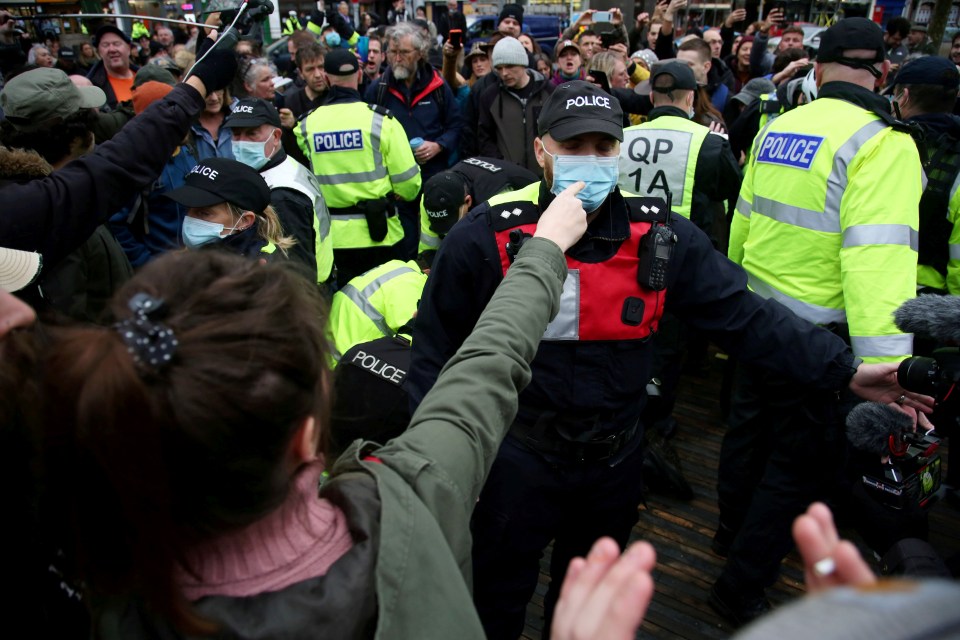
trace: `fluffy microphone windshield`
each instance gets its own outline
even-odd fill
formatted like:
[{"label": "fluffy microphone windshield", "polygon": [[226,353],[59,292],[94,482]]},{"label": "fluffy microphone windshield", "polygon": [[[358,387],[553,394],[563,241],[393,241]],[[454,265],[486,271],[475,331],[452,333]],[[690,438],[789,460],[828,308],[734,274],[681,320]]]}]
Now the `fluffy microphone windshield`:
[{"label": "fluffy microphone windshield", "polygon": [[902,331],[927,336],[941,342],[960,342],[960,297],[927,294],[904,302],[894,315],[896,325]]},{"label": "fluffy microphone windshield", "polygon": [[893,435],[898,441],[903,433],[911,431],[913,427],[913,422],[909,416],[886,405],[872,402],[865,402],[856,406],[848,415],[846,422],[846,432],[848,440],[856,449],[881,456],[890,454],[889,441],[889,436]]}]

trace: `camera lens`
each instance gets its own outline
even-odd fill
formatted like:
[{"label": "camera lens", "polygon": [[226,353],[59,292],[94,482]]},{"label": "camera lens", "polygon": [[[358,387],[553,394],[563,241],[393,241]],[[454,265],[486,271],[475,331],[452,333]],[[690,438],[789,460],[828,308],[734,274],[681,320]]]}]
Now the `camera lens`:
[{"label": "camera lens", "polygon": [[905,390],[934,395],[936,390],[935,385],[938,369],[937,363],[933,358],[923,357],[911,357],[900,363],[897,376],[898,382]]}]

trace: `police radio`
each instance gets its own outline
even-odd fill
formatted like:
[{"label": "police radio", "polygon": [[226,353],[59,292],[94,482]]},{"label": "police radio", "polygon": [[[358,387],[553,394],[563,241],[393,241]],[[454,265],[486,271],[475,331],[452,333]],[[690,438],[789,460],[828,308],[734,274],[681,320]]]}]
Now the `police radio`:
[{"label": "police radio", "polygon": [[[638,283],[642,286],[654,291],[663,291],[666,287],[666,278],[672,253],[677,240],[677,236],[669,225],[669,217],[672,206],[672,193],[667,190],[666,197],[667,208],[663,211],[663,220],[659,222],[655,219],[649,231],[640,241],[639,252]],[[651,207],[651,213],[657,214],[656,207]]]}]

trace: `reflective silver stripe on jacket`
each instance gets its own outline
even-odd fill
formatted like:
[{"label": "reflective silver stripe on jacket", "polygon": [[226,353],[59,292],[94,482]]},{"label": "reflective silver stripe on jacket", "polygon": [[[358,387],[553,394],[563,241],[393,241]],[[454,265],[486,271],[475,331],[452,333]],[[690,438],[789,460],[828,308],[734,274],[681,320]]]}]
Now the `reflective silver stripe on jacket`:
[{"label": "reflective silver stripe on jacket", "polygon": [[824,209],[825,214],[835,215],[839,222],[841,201],[848,182],[847,170],[848,166],[863,145],[873,137],[888,127],[887,123],[882,120],[878,119],[866,124],[850,137],[836,152],[833,159],[833,167],[827,181],[827,185]]},{"label": "reflective silver stripe on jacket", "polygon": [[832,233],[841,233],[839,211],[833,212],[821,212],[786,204],[764,197],[754,195],[752,211],[782,223],[811,230]]},{"label": "reflective silver stripe on jacket", "polygon": [[960,245],[956,244],[949,244],[949,256],[951,260],[960,260]]},{"label": "reflective silver stripe on jacket", "polygon": [[741,196],[738,196],[736,207],[736,211],[745,217],[750,219],[751,213],[751,205],[746,199]]},{"label": "reflective silver stripe on jacket", "polygon": [[[369,182],[381,179],[387,176],[387,171],[383,164],[383,157],[380,149],[381,141],[381,135],[384,117],[380,113],[374,112],[370,131],[371,143],[371,148],[373,155],[374,169],[371,171],[348,173],[316,175],[317,182],[322,185],[335,185],[345,183],[358,183]],[[304,140],[310,140],[307,128],[307,118],[304,118],[301,124],[301,130]]]},{"label": "reflective silver stripe on jacket", "polygon": [[913,351],[913,334],[898,334],[894,335],[866,337],[862,336],[850,336],[851,346],[855,355],[862,358],[869,357],[880,357],[910,355]]},{"label": "reflective silver stripe on jacket", "polygon": [[552,322],[548,325],[543,335],[543,340],[579,340],[580,290],[580,274],[579,269],[569,269],[564,282],[561,295],[559,312]]},{"label": "reflective silver stripe on jacket", "polygon": [[390,175],[390,179],[392,183],[396,183],[405,181],[410,179],[417,175],[420,171],[419,165],[415,163],[412,167],[404,171],[399,174],[394,175]]},{"label": "reflective silver stripe on jacket", "polygon": [[896,224],[865,224],[849,227],[843,231],[843,247],[845,248],[868,245],[900,245],[909,246],[913,251],[918,251],[918,232],[908,225]]},{"label": "reflective silver stripe on jacket", "polygon": [[437,236],[430,235],[426,234],[421,231],[420,239],[420,243],[424,246],[431,248],[438,248],[441,243],[441,239]]},{"label": "reflective silver stripe on jacket", "polygon": [[403,266],[392,270],[376,278],[359,291],[350,282],[339,290],[356,304],[361,311],[371,320],[384,336],[390,336],[394,333],[387,324],[384,317],[370,301],[370,297],[375,293],[387,282],[406,273],[416,273],[409,267]]},{"label": "reflective silver stripe on jacket", "polygon": [[798,300],[782,292],[757,278],[753,274],[747,273],[749,288],[763,298],[775,300],[792,311],[798,316],[816,324],[845,323],[846,319],[845,311],[841,309],[833,309]]}]

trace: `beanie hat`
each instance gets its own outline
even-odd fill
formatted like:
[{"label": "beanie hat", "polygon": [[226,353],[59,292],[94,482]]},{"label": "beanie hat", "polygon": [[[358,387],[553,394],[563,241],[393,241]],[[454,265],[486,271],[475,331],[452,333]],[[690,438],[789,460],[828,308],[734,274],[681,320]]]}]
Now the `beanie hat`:
[{"label": "beanie hat", "polygon": [[524,11],[522,6],[518,4],[505,4],[500,13],[497,22],[497,26],[506,18],[514,18],[520,25],[522,28],[523,20],[523,15]]},{"label": "beanie hat", "polygon": [[144,83],[132,91],[132,101],[135,114],[140,114],[151,104],[156,101],[161,99],[173,90],[173,86],[159,81],[151,80]]},{"label": "beanie hat", "polygon": [[517,38],[510,37],[504,37],[496,43],[492,56],[492,64],[494,68],[504,65],[517,65],[526,67],[529,63],[529,58],[526,50]]}]

